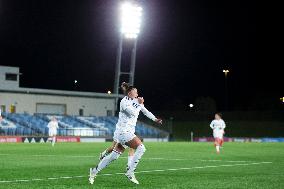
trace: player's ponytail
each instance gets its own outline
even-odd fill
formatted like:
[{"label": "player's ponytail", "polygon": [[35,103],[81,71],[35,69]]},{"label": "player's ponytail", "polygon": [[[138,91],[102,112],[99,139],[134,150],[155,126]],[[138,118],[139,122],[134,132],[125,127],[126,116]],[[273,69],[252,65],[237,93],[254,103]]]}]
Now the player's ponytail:
[{"label": "player's ponytail", "polygon": [[135,87],[129,85],[128,83],[124,82],[121,84],[121,90],[122,90],[124,95],[127,95],[131,90],[135,88]]}]

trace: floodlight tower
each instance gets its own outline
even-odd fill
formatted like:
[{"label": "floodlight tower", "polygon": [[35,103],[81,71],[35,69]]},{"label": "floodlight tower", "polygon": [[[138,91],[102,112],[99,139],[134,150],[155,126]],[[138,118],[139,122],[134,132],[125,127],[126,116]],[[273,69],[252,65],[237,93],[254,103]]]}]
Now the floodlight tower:
[{"label": "floodlight tower", "polygon": [[[142,15],[142,7],[140,7],[137,3],[133,2],[125,2],[121,5],[120,10],[120,31],[119,44],[117,52],[116,63],[115,75],[114,90],[114,94],[119,94],[119,92],[120,76],[124,74],[129,75],[129,84],[132,85],[134,84],[135,65],[136,59],[136,55],[137,41],[138,35],[140,32],[141,21]],[[123,41],[124,39],[131,40],[133,40],[134,43],[132,51],[131,58],[130,71],[128,72],[121,72],[121,59],[123,48]],[[117,108],[118,96],[116,99],[115,108]]]},{"label": "floodlight tower", "polygon": [[227,79],[228,81],[228,76],[229,70],[228,69],[224,69],[223,72],[225,76],[225,110],[228,111],[228,82]]}]

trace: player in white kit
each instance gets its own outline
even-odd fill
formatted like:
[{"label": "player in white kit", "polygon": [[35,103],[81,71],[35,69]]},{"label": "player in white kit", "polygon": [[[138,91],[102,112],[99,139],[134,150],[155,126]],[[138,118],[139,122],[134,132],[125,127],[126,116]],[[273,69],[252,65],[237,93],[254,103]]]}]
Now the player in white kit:
[{"label": "player in white kit", "polygon": [[220,151],[220,147],[222,147],[223,143],[223,136],[225,132],[224,130],[226,126],[224,120],[222,118],[222,114],[220,113],[216,113],[215,115],[215,119],[212,121],[210,125],[211,129],[213,129],[213,136],[215,140],[214,144],[215,144],[216,151],[219,155]]},{"label": "player in white kit", "polygon": [[119,157],[125,150],[125,148],[129,147],[136,150],[135,151],[134,155],[128,170],[125,175],[130,181],[136,184],[139,184],[135,177],[134,172],[141,158],[146,151],[145,147],[141,141],[135,134],[135,128],[138,116],[140,111],[149,118],[154,121],[158,123],[162,124],[162,120],[157,118],[150,112],[144,107],[144,100],[142,97],[138,97],[138,93],[136,87],[126,85],[126,92],[127,96],[122,99],[120,103],[120,109],[118,122],[116,125],[116,130],[114,133],[114,139],[117,140],[117,144],[111,153],[100,161],[98,165],[94,168],[90,168],[90,172],[89,179],[90,184],[93,184],[97,174],[103,169],[107,166],[113,161],[119,158]]},{"label": "player in white kit", "polygon": [[56,141],[57,129],[59,128],[57,120],[55,117],[53,117],[50,122],[49,122],[47,126],[49,129],[49,136],[48,141],[52,141],[52,146],[54,146]]},{"label": "player in white kit", "polygon": [[[105,150],[101,153],[100,154],[99,159],[100,161],[112,152],[118,142],[118,138],[117,140],[116,135],[114,135],[113,140],[113,141],[112,145]],[[129,148],[128,156],[127,169],[128,170],[133,159],[133,158],[135,151],[133,148]],[[126,96],[127,94],[127,89],[129,86],[130,85],[125,82],[124,81],[121,85],[121,89]]]}]

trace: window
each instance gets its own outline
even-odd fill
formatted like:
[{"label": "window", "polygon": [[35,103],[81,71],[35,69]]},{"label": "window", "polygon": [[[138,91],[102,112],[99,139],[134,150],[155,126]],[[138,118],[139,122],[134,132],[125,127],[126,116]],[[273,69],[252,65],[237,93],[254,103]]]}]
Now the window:
[{"label": "window", "polygon": [[1,112],[6,112],[6,106],[5,105],[1,105],[0,108],[1,108]]},{"label": "window", "polygon": [[17,74],[10,73],[6,73],[6,80],[13,81],[17,81]]},{"label": "window", "polygon": [[107,110],[107,116],[113,116],[112,110]]},{"label": "window", "polygon": [[11,105],[10,108],[10,113],[16,113],[16,106],[15,105]]},{"label": "window", "polygon": [[79,109],[79,116],[84,116],[84,110],[83,109]]}]

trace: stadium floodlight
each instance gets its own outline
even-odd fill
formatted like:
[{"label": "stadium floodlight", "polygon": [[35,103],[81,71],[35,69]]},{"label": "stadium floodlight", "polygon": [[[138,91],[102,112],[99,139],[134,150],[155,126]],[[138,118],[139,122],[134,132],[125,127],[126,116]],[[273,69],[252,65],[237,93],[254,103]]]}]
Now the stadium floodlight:
[{"label": "stadium floodlight", "polygon": [[141,22],[142,14],[142,7],[133,3],[127,2],[126,2],[122,4],[121,9],[121,32],[125,37],[126,38],[130,38],[135,39],[137,38],[140,31]]},{"label": "stadium floodlight", "polygon": [[229,71],[228,69],[223,69],[223,72],[225,76],[225,107],[227,111],[228,109],[228,83],[227,79]]},{"label": "stadium floodlight", "polygon": [[[132,1],[126,1],[119,7],[120,9],[120,32],[119,43],[117,52],[116,63],[115,75],[114,88],[113,93],[117,95],[119,94],[120,75],[125,74],[129,75],[129,84],[132,85],[134,84],[135,69],[136,59],[136,51],[137,47],[138,35],[140,32],[141,23],[142,17],[142,11],[143,11],[142,7],[138,4]],[[121,72],[121,59],[123,48],[123,40],[124,38],[128,39],[132,39],[133,43],[134,42],[131,54],[130,72]],[[115,111],[117,111],[118,97],[116,97],[115,102]]]},{"label": "stadium floodlight", "polygon": [[227,69],[225,70],[224,68],[223,72],[223,74],[224,72],[226,79],[229,72],[229,70]]}]

